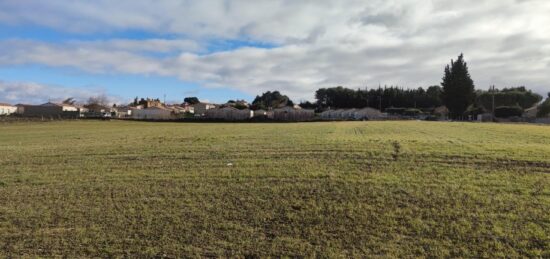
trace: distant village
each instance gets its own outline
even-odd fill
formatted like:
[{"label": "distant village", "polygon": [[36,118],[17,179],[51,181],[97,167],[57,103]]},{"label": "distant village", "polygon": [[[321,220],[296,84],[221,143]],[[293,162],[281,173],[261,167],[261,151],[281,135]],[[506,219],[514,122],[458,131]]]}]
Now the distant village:
[{"label": "distant village", "polygon": [[442,85],[435,85],[424,88],[409,89],[396,86],[356,89],[342,87],[320,88],[315,93],[315,102],[303,102],[297,105],[287,96],[277,91],[268,91],[256,97],[251,104],[243,100],[230,100],[222,104],[202,102],[196,97],[188,97],[178,104],[168,104],[157,99],[136,97],[131,103],[122,105],[110,104],[105,96],[92,97],[84,104],[78,104],[72,97],[60,102],[49,102],[42,104],[12,104],[0,103],[0,116],[14,118],[67,119],[115,119],[161,121],[329,121],[352,120],[402,120],[406,119],[425,120],[447,120],[493,122],[522,122],[550,124],[550,92],[546,98],[522,86],[497,89],[494,85],[488,90],[476,89],[468,71],[468,67],[462,55],[445,67]]},{"label": "distant village", "polygon": [[189,98],[197,101],[184,102],[180,104],[166,104],[158,99],[144,98],[127,105],[108,105],[101,103],[92,101],[82,105],[77,104],[70,98],[62,102],[49,102],[42,104],[19,104],[13,105],[5,103],[0,103],[0,115],[17,117],[51,119],[77,119],[81,118],[96,119],[118,119],[164,121],[177,120],[212,120],[241,121],[253,119],[306,121],[314,118],[315,114],[313,110],[303,109],[298,106],[286,106],[286,104],[276,107],[271,107],[268,109],[258,109],[252,110],[247,102],[243,101],[236,102],[232,101],[224,104],[217,104],[204,102],[200,102],[197,98]]},{"label": "distant village", "polygon": [[[316,115],[314,109],[304,109],[298,105],[290,105],[284,104],[264,109],[252,109],[251,105],[245,101],[233,101],[223,104],[217,104],[197,101],[193,102],[184,102],[180,104],[166,104],[157,99],[146,98],[124,106],[113,105],[111,106],[95,103],[80,105],[68,101],[62,102],[49,102],[37,105],[25,104],[12,105],[0,102],[0,115],[27,118],[58,119],[116,119],[162,121],[192,120],[197,121],[245,121],[249,120],[268,121],[308,121],[316,119]],[[371,116],[380,114],[377,110],[369,108],[352,114],[359,119],[366,119]]]},{"label": "distant village", "polygon": [[78,104],[72,97],[60,102],[49,102],[42,104],[15,104],[0,103],[0,116],[17,118],[64,119],[115,119],[161,121],[318,121],[361,120],[397,120],[401,119],[477,121],[482,122],[511,122],[550,123],[550,92],[546,98],[522,86],[497,89],[494,85],[488,90],[475,89],[474,82],[471,78],[463,54],[459,54],[458,58],[445,67],[443,80],[441,86],[435,85],[424,88],[409,89],[395,86],[374,88],[354,89],[342,87],[320,88],[315,93],[315,102],[303,102],[297,105],[287,96],[277,91],[268,91],[256,97],[251,104],[243,100],[230,100],[222,104],[202,102],[196,97],[188,97],[178,104],[168,104],[157,99],[136,97],[131,103],[122,105],[110,104],[105,96],[92,97],[84,104]]},{"label": "distant village", "polygon": [[[124,105],[109,105],[101,98],[90,98],[86,104],[77,104],[73,97],[60,102],[49,102],[41,104],[14,104],[0,103],[0,117],[31,118],[45,120],[68,119],[110,119],[156,121],[251,121],[277,121],[281,122],[322,121],[352,121],[375,120],[426,120],[441,121],[450,120],[449,111],[445,105],[434,106],[439,103],[428,101],[432,107],[424,108],[398,108],[391,106],[383,105],[382,98],[378,98],[380,109],[367,106],[355,108],[339,108],[346,105],[342,104],[337,107],[323,107],[320,100],[316,103],[307,102],[295,104],[287,96],[275,91],[265,93],[261,96],[257,96],[252,104],[243,100],[231,101],[221,104],[202,102],[196,97],[185,98],[181,104],[166,104],[159,99],[147,98],[135,99],[132,103]],[[516,113],[512,112],[499,116],[484,109],[474,108],[478,113],[467,114],[464,120],[484,122],[492,121],[501,122],[523,122],[550,123],[550,115],[540,116],[540,108],[546,103],[544,102]],[[339,94],[355,90],[340,88],[320,89],[317,94],[324,102],[328,99],[338,99]],[[328,90],[335,90],[329,97],[325,96],[321,98],[320,95]],[[343,103],[353,106],[353,100],[344,100]],[[394,88],[386,88],[384,92],[390,92]],[[506,105],[498,107],[508,109]],[[398,102],[399,98],[395,98],[394,102]],[[336,105],[336,102],[328,102]],[[382,91],[380,96],[385,95]]]}]

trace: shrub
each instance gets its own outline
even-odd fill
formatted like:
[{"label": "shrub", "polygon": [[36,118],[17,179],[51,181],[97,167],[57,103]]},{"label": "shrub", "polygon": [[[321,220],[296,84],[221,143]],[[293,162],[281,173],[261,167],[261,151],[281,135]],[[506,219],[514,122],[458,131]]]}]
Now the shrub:
[{"label": "shrub", "polygon": [[522,116],[523,112],[523,109],[519,106],[501,106],[496,108],[495,109],[495,116],[499,118],[507,118],[516,116],[518,117]]},{"label": "shrub", "polygon": [[545,102],[540,105],[537,113],[537,117],[541,118],[542,117],[548,117],[546,116],[550,115],[550,99],[547,99]]},{"label": "shrub", "polygon": [[439,121],[440,118],[438,116],[432,115],[428,115],[430,116],[427,116],[425,120],[428,121]]},{"label": "shrub", "polygon": [[422,111],[418,109],[410,108],[411,109],[406,109],[403,113],[403,115],[408,116],[417,116],[423,113],[422,112]]},{"label": "shrub", "polygon": [[402,115],[405,111],[407,109],[403,108],[389,107],[391,108],[386,108],[385,111],[386,112],[389,114],[396,115]]}]

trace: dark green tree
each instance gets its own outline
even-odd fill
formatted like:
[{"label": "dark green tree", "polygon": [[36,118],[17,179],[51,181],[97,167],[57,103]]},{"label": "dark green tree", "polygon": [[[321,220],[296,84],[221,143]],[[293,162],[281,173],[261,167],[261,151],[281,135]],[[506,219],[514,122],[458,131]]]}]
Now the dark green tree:
[{"label": "dark green tree", "polygon": [[382,87],[370,89],[350,89],[339,86],[330,88],[321,88],[316,91],[315,96],[317,100],[316,105],[321,110],[326,108],[337,109],[359,108],[370,107],[384,110],[388,108],[410,108],[429,109],[441,106],[441,86],[432,86],[426,89],[420,87],[416,89],[408,89],[398,86]]},{"label": "dark green tree", "polygon": [[499,89],[498,88],[493,91],[477,91],[477,95],[476,102],[478,106],[483,106],[486,110],[490,110],[492,106],[493,97],[494,99],[496,107],[501,106],[514,106],[519,105],[521,108],[526,109],[530,108],[536,105],[542,101],[543,97],[540,95],[529,90],[522,86],[520,87],[515,87]]},{"label": "dark green tree", "polygon": [[537,117],[546,117],[550,115],[550,91],[548,94],[548,98],[540,105],[537,113]]},{"label": "dark green tree", "polygon": [[253,105],[253,109],[259,109],[280,108],[286,106],[294,106],[294,103],[290,100],[288,96],[284,95],[283,95],[278,91],[269,91],[264,93],[260,96],[256,96],[252,104]]},{"label": "dark green tree", "polygon": [[317,107],[318,106],[314,103],[309,102],[311,101],[307,101],[303,102],[300,102],[299,106],[304,109],[316,109]]},{"label": "dark green tree", "polygon": [[451,64],[445,67],[444,75],[442,84],[442,100],[443,102],[449,110],[451,118],[457,119],[463,116],[468,107],[475,101],[475,88],[474,83],[469,74],[467,64],[464,60],[463,54],[460,54],[456,61],[451,60]]},{"label": "dark green tree", "polygon": [[186,97],[185,99],[184,97],[184,102],[192,105],[199,103],[200,103],[199,99],[196,97]]}]

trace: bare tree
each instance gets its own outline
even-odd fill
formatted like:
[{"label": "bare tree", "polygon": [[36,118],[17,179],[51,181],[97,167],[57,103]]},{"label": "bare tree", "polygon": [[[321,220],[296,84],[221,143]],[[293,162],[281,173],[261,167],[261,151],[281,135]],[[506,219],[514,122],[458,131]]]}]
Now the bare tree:
[{"label": "bare tree", "polygon": [[107,96],[104,94],[100,94],[102,95],[93,96],[88,98],[87,105],[91,106],[93,105],[108,106],[109,101]]},{"label": "bare tree", "polygon": [[84,106],[87,108],[91,109],[95,109],[99,107],[108,107],[109,103],[109,101],[108,97],[104,94],[100,94],[100,95],[89,97],[87,102]]},{"label": "bare tree", "polygon": [[70,97],[66,99],[62,102],[64,104],[73,105],[77,102],[76,101],[73,97]]}]

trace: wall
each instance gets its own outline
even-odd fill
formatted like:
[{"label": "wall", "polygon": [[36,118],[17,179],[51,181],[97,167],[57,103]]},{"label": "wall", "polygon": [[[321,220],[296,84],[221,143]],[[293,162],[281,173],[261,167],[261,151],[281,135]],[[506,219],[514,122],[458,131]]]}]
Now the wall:
[{"label": "wall", "polygon": [[150,108],[152,109],[147,109],[133,110],[132,113],[132,118],[135,119],[158,120],[170,120],[175,119],[175,117],[170,110],[159,109],[155,108]]},{"label": "wall", "polygon": [[0,115],[9,115],[15,113],[17,111],[17,107],[11,106],[0,106]]}]

